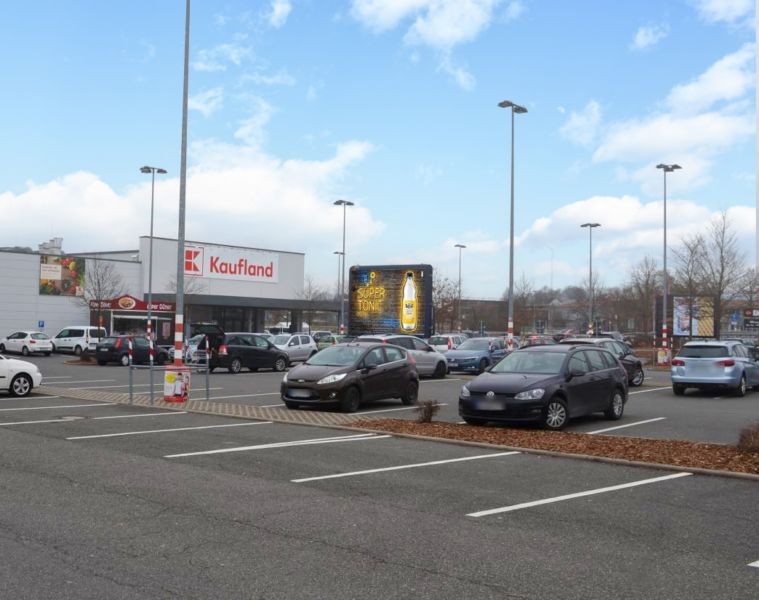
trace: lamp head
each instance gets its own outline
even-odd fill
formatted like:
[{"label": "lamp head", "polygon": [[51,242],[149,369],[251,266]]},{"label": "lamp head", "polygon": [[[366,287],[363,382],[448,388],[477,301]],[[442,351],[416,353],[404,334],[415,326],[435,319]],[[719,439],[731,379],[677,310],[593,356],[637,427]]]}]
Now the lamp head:
[{"label": "lamp head", "polygon": [[526,113],[527,109],[524,107],[516,104],[508,100],[505,100],[497,104],[500,108],[512,108],[513,113],[520,113],[518,114]]},{"label": "lamp head", "polygon": [[468,246],[461,244],[455,244],[455,246],[454,247],[462,249],[464,249]]},{"label": "lamp head", "polygon": [[580,226],[583,228],[588,227],[592,228],[599,227],[602,225],[598,223],[592,223],[588,222],[590,223],[585,223]]},{"label": "lamp head", "polygon": [[656,166],[657,169],[662,169],[666,172],[671,172],[675,170],[683,168],[680,165],[676,164],[665,164],[661,163]]},{"label": "lamp head", "polygon": [[140,168],[140,172],[145,174],[149,173],[153,172],[152,171],[151,167],[147,166],[144,166]]},{"label": "lamp head", "polygon": [[342,205],[347,206],[353,206],[354,204],[353,202],[345,200],[340,199],[333,202],[334,205],[338,205],[338,206]]}]

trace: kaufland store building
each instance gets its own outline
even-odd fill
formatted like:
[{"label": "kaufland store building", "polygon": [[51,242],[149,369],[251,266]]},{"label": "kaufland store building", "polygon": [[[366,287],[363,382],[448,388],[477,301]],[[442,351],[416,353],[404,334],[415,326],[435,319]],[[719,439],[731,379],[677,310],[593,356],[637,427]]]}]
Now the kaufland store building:
[{"label": "kaufland store building", "polygon": [[[146,330],[150,248],[150,237],[140,237],[137,250],[67,254],[62,251],[62,239],[56,238],[34,250],[20,248],[0,249],[0,337],[19,330],[40,330],[52,336],[66,326],[102,323],[110,333],[141,333]],[[317,310],[335,329],[339,307],[336,302],[318,302],[303,298],[305,254],[299,253],[187,241],[184,254],[185,323],[190,325],[190,336],[192,323],[215,322],[227,331],[262,331],[281,322],[289,323],[293,331],[302,329],[304,312],[313,315]],[[177,240],[153,237],[153,328],[159,343],[172,344],[176,292]],[[113,296],[102,297],[103,289],[119,289]]]}]

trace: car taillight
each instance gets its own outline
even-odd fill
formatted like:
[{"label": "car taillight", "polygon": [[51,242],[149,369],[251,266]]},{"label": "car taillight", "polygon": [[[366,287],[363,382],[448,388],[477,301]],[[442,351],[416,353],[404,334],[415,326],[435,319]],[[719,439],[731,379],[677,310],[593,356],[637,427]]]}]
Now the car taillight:
[{"label": "car taillight", "polygon": [[671,365],[674,366],[685,366],[685,362],[683,360],[679,359],[674,359],[671,361]]},{"label": "car taillight", "polygon": [[119,349],[121,347],[122,343],[122,338],[117,338],[116,343],[115,341],[114,347],[115,349]]},{"label": "car taillight", "polygon": [[726,360],[719,361],[718,360],[717,365],[723,367],[731,367],[735,365],[735,361],[732,359],[728,359]]},{"label": "car taillight", "polygon": [[223,344],[219,346],[218,353],[221,356],[226,356],[228,353],[227,346]]},{"label": "car taillight", "polygon": [[30,344],[35,344],[36,342],[36,340],[32,339],[30,339]]},{"label": "car taillight", "polygon": [[416,364],[416,362],[413,356],[409,353],[407,353],[407,358],[408,362],[410,365],[415,366]]}]

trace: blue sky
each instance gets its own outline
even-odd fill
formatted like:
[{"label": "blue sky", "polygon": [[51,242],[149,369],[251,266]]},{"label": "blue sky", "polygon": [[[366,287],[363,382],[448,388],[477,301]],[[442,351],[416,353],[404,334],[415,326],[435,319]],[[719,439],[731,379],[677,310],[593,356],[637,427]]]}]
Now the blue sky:
[{"label": "blue sky", "polygon": [[[468,245],[464,253],[464,295],[472,297],[499,297],[507,285],[510,115],[496,104],[508,98],[529,108],[516,118],[516,279],[523,273],[537,286],[580,284],[587,272],[587,233],[578,226],[589,219],[603,224],[594,233],[594,267],[605,285],[622,283],[630,266],[647,254],[662,258],[661,162],[678,162],[684,169],[669,176],[669,234],[671,243],[704,227],[719,210],[728,210],[750,262],[754,262],[755,189],[755,18],[752,0],[647,0],[639,2],[515,0],[233,0],[217,2],[195,0],[192,6],[187,237],[196,240],[306,252],[306,272],[326,287],[334,285],[342,222],[333,200],[343,197],[357,203],[348,212],[348,264],[431,263],[442,276],[457,277],[457,242]],[[149,228],[149,180],[137,170],[147,163],[170,171],[156,186],[156,235],[176,237],[180,138],[184,1],[178,0],[121,2],[8,2],[0,28],[0,61],[4,78],[0,183],[0,245],[35,245],[60,235],[68,252],[133,248]]]}]

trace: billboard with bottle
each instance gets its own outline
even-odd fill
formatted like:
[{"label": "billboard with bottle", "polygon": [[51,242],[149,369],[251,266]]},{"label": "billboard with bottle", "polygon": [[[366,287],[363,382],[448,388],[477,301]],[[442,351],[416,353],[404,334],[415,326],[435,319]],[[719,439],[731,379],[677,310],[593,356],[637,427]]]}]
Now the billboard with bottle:
[{"label": "billboard with bottle", "polygon": [[348,333],[352,335],[375,334],[407,334],[429,337],[432,333],[432,265],[384,265],[382,266],[351,266],[349,277],[349,302]]}]

